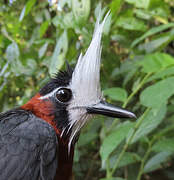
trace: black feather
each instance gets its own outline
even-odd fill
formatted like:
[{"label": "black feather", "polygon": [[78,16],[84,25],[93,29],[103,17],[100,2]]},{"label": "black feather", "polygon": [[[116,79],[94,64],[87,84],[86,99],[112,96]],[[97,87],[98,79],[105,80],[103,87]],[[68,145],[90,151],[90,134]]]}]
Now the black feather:
[{"label": "black feather", "polygon": [[28,111],[19,108],[17,109],[11,110],[4,113],[0,114],[0,180],[39,180],[53,180],[55,176],[57,167],[57,158],[58,142],[56,134],[53,128],[46,122],[36,117],[35,115]]},{"label": "black feather", "polygon": [[51,80],[40,90],[40,94],[43,96],[51,92],[55,89],[62,86],[68,86],[71,80],[72,76],[73,70],[68,63],[69,62],[66,62],[67,68],[67,70],[65,71],[60,71],[53,76],[55,77],[51,78]]}]

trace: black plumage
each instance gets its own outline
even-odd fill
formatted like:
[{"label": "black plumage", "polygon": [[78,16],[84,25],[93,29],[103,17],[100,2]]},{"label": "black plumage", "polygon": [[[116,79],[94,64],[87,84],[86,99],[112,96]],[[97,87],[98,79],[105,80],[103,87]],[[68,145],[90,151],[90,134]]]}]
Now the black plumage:
[{"label": "black plumage", "polygon": [[55,131],[51,125],[37,117],[30,112],[19,108],[20,109],[11,110],[5,113],[0,113],[0,180],[53,180],[56,173],[57,165],[57,154],[58,144],[56,135]]},{"label": "black plumage", "polygon": [[71,80],[73,71],[73,67],[72,69],[68,63],[67,62],[67,67],[66,71],[60,71],[54,75],[48,83],[42,88],[41,87],[40,94],[43,96],[51,92],[58,87],[62,86],[66,87],[64,86],[68,86]]}]

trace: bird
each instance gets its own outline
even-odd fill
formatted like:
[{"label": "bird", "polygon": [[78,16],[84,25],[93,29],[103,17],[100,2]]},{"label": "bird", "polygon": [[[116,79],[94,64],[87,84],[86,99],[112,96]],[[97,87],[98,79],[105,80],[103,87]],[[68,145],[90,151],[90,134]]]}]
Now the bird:
[{"label": "bird", "polygon": [[100,83],[101,46],[101,40],[103,28],[108,15],[108,13],[101,23],[98,17],[95,27],[91,42],[85,54],[84,55],[80,54],[77,63],[73,69],[68,63],[65,71],[59,71],[52,77],[48,83],[44,86],[25,104],[19,107],[7,111],[0,114],[0,180],[70,180],[72,177],[72,171],[74,151],[75,145],[78,140],[81,128],[94,116],[98,114],[111,117],[124,118],[136,118],[135,114],[127,110],[115,106],[106,102],[101,90]]}]

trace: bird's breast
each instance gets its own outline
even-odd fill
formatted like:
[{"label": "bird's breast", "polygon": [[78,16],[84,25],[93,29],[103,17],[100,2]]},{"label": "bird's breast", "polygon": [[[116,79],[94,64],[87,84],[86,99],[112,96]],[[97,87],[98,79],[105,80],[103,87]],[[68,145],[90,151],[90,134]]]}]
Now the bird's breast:
[{"label": "bird's breast", "polygon": [[68,150],[68,144],[63,142],[60,138],[57,139],[59,139],[58,156],[58,167],[56,172],[56,176],[54,180],[72,180],[72,170],[73,162],[74,150],[74,146],[72,146],[70,152]]}]

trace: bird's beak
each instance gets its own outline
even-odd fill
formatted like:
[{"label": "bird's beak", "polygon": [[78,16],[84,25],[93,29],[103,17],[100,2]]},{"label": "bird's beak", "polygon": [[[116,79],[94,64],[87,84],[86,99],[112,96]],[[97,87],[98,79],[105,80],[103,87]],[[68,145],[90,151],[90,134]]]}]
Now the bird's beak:
[{"label": "bird's beak", "polygon": [[115,107],[115,106],[104,101],[100,101],[99,103],[91,106],[87,107],[87,112],[90,114],[99,114],[111,117],[122,118],[136,118],[136,115],[133,113],[121,108],[117,107]]}]

